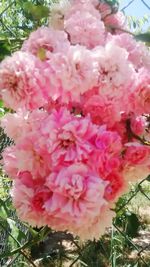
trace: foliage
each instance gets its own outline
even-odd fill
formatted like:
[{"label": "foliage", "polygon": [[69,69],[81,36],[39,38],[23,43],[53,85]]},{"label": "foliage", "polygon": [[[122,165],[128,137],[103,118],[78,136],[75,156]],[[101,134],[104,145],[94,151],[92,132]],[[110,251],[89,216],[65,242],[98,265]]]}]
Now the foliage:
[{"label": "foliage", "polygon": [[17,1],[9,0],[5,1],[5,0],[1,2],[0,7],[0,60],[1,60],[7,55],[14,51],[18,50],[22,43],[24,39],[28,36],[30,32],[40,26],[45,24],[46,25],[48,21],[49,12],[49,8],[50,4],[55,1],[49,0],[30,0],[32,1],[24,0],[15,0]]}]

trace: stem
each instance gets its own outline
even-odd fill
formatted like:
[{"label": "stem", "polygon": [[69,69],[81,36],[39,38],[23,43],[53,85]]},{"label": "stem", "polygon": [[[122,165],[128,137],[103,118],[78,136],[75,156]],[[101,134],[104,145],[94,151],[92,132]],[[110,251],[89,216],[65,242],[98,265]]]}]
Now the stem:
[{"label": "stem", "polygon": [[108,29],[117,30],[127,33],[133,36],[134,37],[135,37],[137,36],[133,33],[127,30],[111,25],[108,25],[107,27]]}]

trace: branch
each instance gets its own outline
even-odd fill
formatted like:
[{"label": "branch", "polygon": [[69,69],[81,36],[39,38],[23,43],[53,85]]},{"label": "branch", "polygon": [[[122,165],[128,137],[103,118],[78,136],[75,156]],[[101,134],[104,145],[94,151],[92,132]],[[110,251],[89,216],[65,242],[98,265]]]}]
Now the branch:
[{"label": "branch", "polygon": [[150,6],[143,0],[140,1],[150,10]]},{"label": "branch", "polygon": [[114,30],[118,30],[129,34],[133,36],[134,37],[135,37],[137,36],[133,33],[127,30],[117,27],[113,25],[108,25],[107,28],[111,30],[111,29]]}]

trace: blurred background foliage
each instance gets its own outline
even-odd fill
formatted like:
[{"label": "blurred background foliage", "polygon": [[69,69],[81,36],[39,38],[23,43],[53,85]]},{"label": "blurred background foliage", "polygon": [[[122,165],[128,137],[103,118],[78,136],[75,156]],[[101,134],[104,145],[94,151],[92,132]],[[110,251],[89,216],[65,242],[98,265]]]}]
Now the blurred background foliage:
[{"label": "blurred background foliage", "polygon": [[[64,232],[55,232],[45,227],[40,229],[32,228],[25,224],[19,221],[12,205],[10,193],[11,181],[5,174],[1,167],[0,172],[0,267],[7,267],[11,266],[16,267],[35,266],[57,267],[66,266],[82,267],[86,266],[91,267],[146,267],[150,266],[150,210],[149,206],[150,202],[150,193],[149,178],[145,179],[139,184],[132,184],[130,192],[119,199],[115,209],[116,213],[116,218],[114,219],[112,228],[107,229],[106,233],[100,240],[91,242],[82,243],[78,238],[74,238],[70,233]],[[22,43],[28,36],[31,31],[42,25],[48,25],[48,21],[50,6],[56,0],[15,0],[0,0],[0,61],[6,56],[19,49]],[[144,26],[149,20],[149,8],[147,8],[147,13],[140,19],[133,16],[128,16],[128,21],[129,29],[133,30],[136,38],[146,42],[149,46],[150,40],[149,28],[145,30]],[[0,127],[0,155],[5,147],[13,142],[4,133]],[[119,7],[119,2],[116,0],[104,0],[111,5],[114,13]],[[4,115],[8,110],[3,107],[3,104],[0,100],[0,117]],[[122,12],[126,13],[126,5]],[[127,3],[132,5],[133,0]]]}]

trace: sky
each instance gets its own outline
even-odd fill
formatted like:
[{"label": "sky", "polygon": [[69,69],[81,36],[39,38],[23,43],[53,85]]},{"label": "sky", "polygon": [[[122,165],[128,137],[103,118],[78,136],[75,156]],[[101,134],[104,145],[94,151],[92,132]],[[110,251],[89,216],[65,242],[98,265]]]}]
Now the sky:
[{"label": "sky", "polygon": [[[143,4],[141,0],[134,0],[134,1],[129,7],[125,9],[125,13],[130,16],[134,16],[138,18],[141,18],[146,14],[150,16],[150,10]],[[131,0],[120,0],[120,9],[127,5]],[[147,23],[145,24],[144,29],[145,29],[149,27],[150,27],[150,20],[149,18],[149,23]],[[144,0],[149,6],[150,6],[150,0]]]},{"label": "sky", "polygon": [[[144,14],[149,14],[150,16],[150,10],[148,10],[148,8],[143,4],[141,0],[134,0],[134,2],[125,10],[127,15],[133,15],[139,17],[143,17]],[[120,3],[121,1],[120,8],[121,8],[127,5],[130,1],[131,0],[121,0]],[[150,7],[150,0],[145,0],[145,1]]]}]

